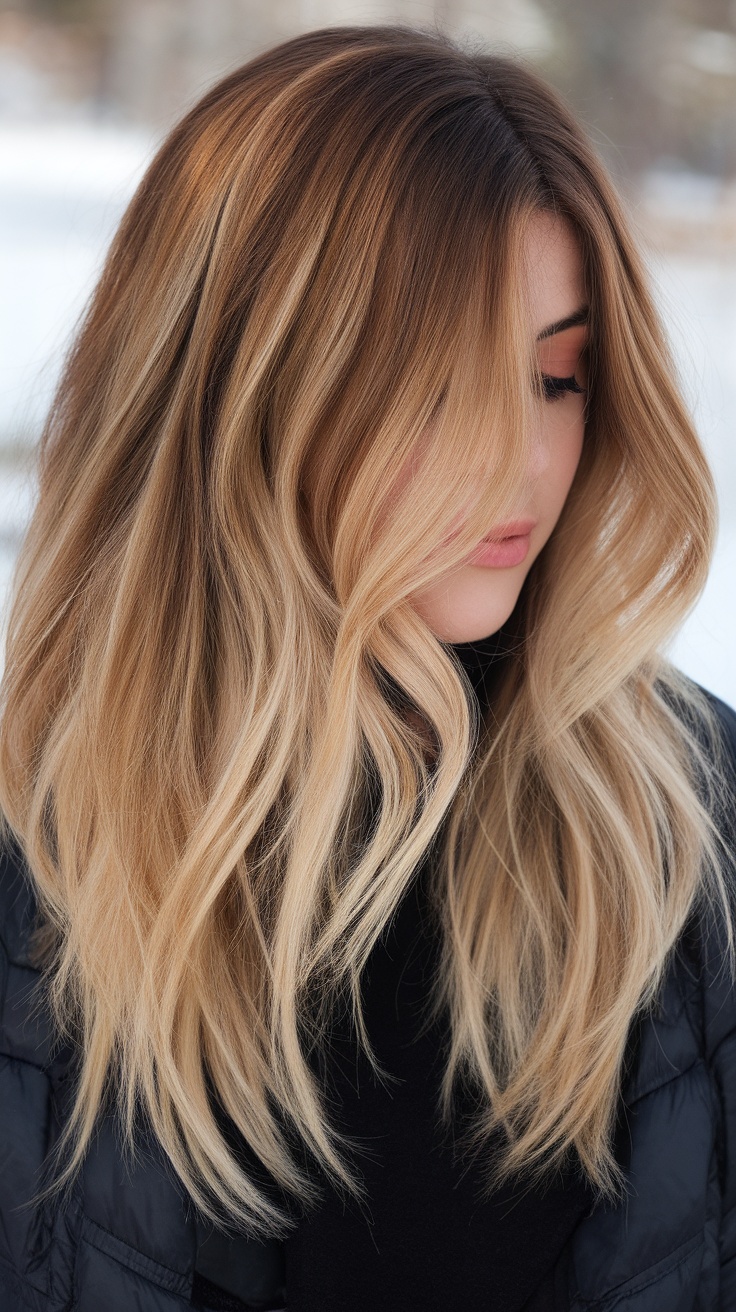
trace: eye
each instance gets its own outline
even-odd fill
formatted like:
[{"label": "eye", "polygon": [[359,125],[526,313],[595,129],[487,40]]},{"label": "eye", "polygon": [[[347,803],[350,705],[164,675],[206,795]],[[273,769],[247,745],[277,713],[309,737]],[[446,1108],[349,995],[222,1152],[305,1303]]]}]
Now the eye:
[{"label": "eye", "polygon": [[551,401],[559,400],[565,393],[584,394],[586,389],[579,385],[574,375],[567,377],[561,377],[542,373],[541,379],[542,392],[546,400]]},{"label": "eye", "polygon": [[566,393],[578,394],[586,390],[588,371],[588,361],[589,331],[587,325],[579,325],[552,334],[537,342],[537,356],[539,372],[537,376],[538,394],[541,399],[553,401],[562,399]]}]

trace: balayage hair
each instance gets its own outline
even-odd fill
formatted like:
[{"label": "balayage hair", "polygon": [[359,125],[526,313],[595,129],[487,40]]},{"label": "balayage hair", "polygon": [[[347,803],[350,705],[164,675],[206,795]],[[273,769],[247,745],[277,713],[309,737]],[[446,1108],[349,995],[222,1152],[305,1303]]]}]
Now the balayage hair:
[{"label": "balayage hair", "polygon": [[[475,1145],[501,1126],[505,1149],[489,1167],[489,1185],[517,1172],[538,1182],[570,1152],[605,1197],[623,1187],[612,1135],[630,1025],[655,999],[672,947],[696,907],[730,908],[712,802],[719,797],[718,725],[702,692],[662,654],[705,582],[717,524],[713,479],[684,406],[641,265],[612,185],[580,127],[557,95],[519,61],[463,48],[441,33],[395,25],[311,31],[260,55],[210,89],[162,143],[126,213],[68,360],[39,448],[39,499],[19,557],[8,626],[0,727],[0,806],[26,857],[48,930],[44,962],[57,1024],[77,1038],[82,1053],[64,1171],[70,1179],[111,1096],[131,1142],[143,1114],[195,1201],[211,1215],[229,1214],[258,1234],[283,1233],[286,1214],[235,1151],[222,1114],[285,1194],[308,1201],[318,1194],[300,1144],[342,1190],[363,1196],[349,1141],[332,1123],[312,1057],[324,1049],[335,1008],[348,1005],[374,1063],[360,1009],[360,971],[421,863],[431,856],[431,898],[444,945],[431,1006],[452,1022],[438,1113],[449,1119],[458,1079],[479,1092]],[[488,528],[520,505],[537,395],[523,261],[525,233],[541,211],[570,223],[582,251],[591,318],[584,451],[560,521],[527,576],[514,615],[517,636],[482,709],[450,645],[433,634],[412,605],[412,594],[462,562]],[[390,491],[420,437],[427,455],[401,495]]]}]

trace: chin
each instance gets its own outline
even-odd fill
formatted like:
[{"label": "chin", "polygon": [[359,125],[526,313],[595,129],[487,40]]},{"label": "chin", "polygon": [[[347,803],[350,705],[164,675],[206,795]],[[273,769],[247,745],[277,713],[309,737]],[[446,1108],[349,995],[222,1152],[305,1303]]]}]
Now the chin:
[{"label": "chin", "polygon": [[414,600],[415,608],[438,638],[442,641],[452,643],[476,641],[497,632],[507,621],[515,608],[528,568],[515,568],[500,570],[469,566],[464,568],[451,585],[438,583]]}]

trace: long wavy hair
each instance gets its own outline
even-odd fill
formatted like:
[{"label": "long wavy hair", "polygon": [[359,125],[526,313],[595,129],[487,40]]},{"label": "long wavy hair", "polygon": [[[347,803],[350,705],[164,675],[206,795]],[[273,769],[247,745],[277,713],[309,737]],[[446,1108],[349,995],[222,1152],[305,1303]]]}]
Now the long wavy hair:
[{"label": "long wavy hair", "polygon": [[[480,1092],[474,1142],[504,1131],[488,1184],[517,1172],[539,1180],[571,1151],[601,1194],[616,1196],[624,1180],[611,1143],[631,1021],[655,1000],[671,950],[696,905],[730,907],[712,801],[719,789],[718,728],[705,697],[662,653],[705,584],[717,512],[711,474],[673,378],[673,366],[622,209],[593,148],[563,101],[519,61],[466,49],[439,33],[396,25],[315,30],[263,53],[216,84],[164,140],[126,212],[68,359],[39,449],[39,499],[19,557],[8,624],[0,726],[0,802],[9,831],[21,844],[49,933],[44,961],[55,1017],[81,1051],[65,1172],[76,1170],[110,1096],[131,1141],[142,1112],[193,1198],[213,1216],[225,1212],[258,1234],[282,1232],[286,1214],[233,1145],[232,1126],[273,1182],[303,1201],[317,1189],[300,1144],[341,1189],[362,1196],[350,1140],[335,1128],[311,1055],[323,1050],[337,1005],[349,1005],[372,1062],[360,1001],[361,970],[421,863],[431,855],[431,895],[443,946],[431,1006],[451,1021],[438,1113],[449,1118],[459,1079]],[[527,577],[514,614],[517,637],[482,708],[454,652],[417,614],[411,595],[463,561],[489,526],[519,506],[537,394],[522,265],[525,232],[542,210],[565,217],[581,246],[590,308],[589,386],[583,454],[562,516]],[[427,446],[421,467],[397,499],[391,488],[420,439]]]}]

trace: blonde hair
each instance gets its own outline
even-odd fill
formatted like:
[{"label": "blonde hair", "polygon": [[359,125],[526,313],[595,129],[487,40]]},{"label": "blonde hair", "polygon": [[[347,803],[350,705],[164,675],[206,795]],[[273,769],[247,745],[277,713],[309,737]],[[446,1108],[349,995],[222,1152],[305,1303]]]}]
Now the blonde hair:
[{"label": "blonde hair", "polygon": [[[82,1066],[67,1135],[67,1179],[81,1160],[103,1104],[113,1095],[131,1141],[142,1109],[192,1197],[211,1215],[223,1210],[259,1234],[282,1232],[285,1213],[237,1157],[222,1125],[223,1113],[281,1189],[308,1201],[317,1187],[292,1143],[303,1144],[338,1186],[361,1196],[348,1142],[332,1124],[309,1055],[324,1043],[335,1003],[348,1000],[361,1033],[360,974],[371,950],[428,853],[444,948],[432,1005],[449,1011],[452,1038],[438,1112],[450,1117],[456,1079],[467,1079],[483,1096],[474,1133],[480,1145],[501,1125],[507,1144],[488,1181],[520,1171],[537,1180],[571,1149],[596,1187],[614,1196],[623,1182],[610,1143],[631,1019],[654,1000],[672,947],[699,901],[728,908],[711,802],[718,789],[717,723],[704,696],[661,653],[704,586],[717,520],[712,476],[681,400],[644,275],[614,192],[584,134],[554,92],[518,62],[465,50],[439,34],[389,26],[316,30],[264,53],[214,86],[163,142],[125,215],[70,356],[41,442],[38,504],[20,554],[9,621],[0,728],[0,805],[25,854],[52,939],[46,970],[57,1023],[79,1039]],[[561,519],[528,576],[515,613],[519,637],[482,712],[454,654],[417,615],[410,596],[464,559],[487,527],[518,506],[534,398],[521,260],[527,222],[542,209],[564,216],[581,244],[590,303],[589,402],[583,455]],[[426,461],[388,515],[389,491],[418,439],[430,433]],[[475,497],[461,533],[446,540],[472,489]],[[408,717],[412,709],[430,729],[433,753]],[[710,725],[713,752],[700,748],[701,725]]]}]

